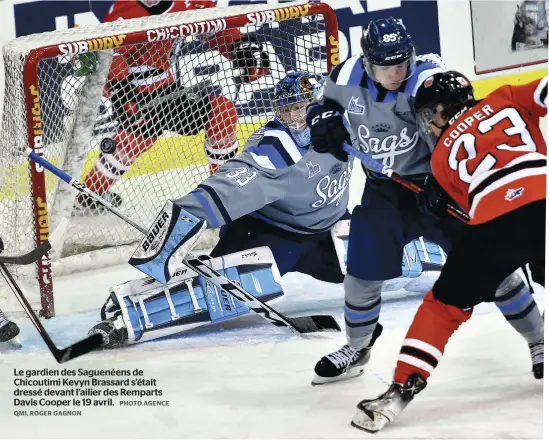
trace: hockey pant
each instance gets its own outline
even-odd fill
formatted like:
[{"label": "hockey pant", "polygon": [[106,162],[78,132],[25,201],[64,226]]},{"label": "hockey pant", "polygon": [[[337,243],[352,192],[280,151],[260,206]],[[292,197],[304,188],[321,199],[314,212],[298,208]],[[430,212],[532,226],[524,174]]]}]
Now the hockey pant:
[{"label": "hockey pant", "polygon": [[[196,327],[228,321],[249,314],[250,309],[187,267],[180,267],[173,275],[169,282],[164,285],[149,277],[131,281],[112,287],[108,298],[101,311],[101,320],[122,315],[128,333],[127,343],[142,342],[183,332]],[[244,289],[264,302],[283,297],[280,274],[273,256],[268,247],[260,247],[215,258],[211,262],[212,267],[226,277],[240,284]]]},{"label": "hockey pant", "polygon": [[[187,136],[196,135],[203,129],[205,133],[204,149],[210,166],[210,174],[216,172],[219,166],[236,155],[238,147],[237,134],[238,113],[233,102],[221,95],[212,94],[192,99],[186,95],[177,97],[145,112],[139,112],[139,103],[127,102],[128,97],[120,92],[120,96],[111,96],[112,106],[119,122],[117,132],[112,136],[117,148],[112,154],[100,153],[95,165],[86,178],[84,183],[90,189],[99,194],[103,194],[132,167],[139,157],[153,146],[164,131],[170,131]],[[182,142],[182,148],[187,148],[187,142]],[[191,141],[188,148],[194,148]]]}]

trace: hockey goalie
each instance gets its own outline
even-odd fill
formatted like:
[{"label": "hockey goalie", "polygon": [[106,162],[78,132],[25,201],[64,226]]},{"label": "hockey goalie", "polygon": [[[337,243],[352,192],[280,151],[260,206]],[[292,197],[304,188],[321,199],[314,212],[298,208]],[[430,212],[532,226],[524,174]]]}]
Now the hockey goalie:
[{"label": "hockey goalie", "polygon": [[[139,156],[151,148],[163,132],[167,130],[182,135],[196,135],[203,129],[205,133],[204,149],[208,158],[210,173],[215,173],[219,166],[236,154],[238,147],[236,126],[238,121],[238,113],[233,101],[205,87],[196,87],[191,91],[183,89],[171,66],[172,58],[181,56],[184,50],[181,39],[176,39],[124,47],[115,52],[107,79],[106,90],[117,125],[117,130],[112,139],[115,150],[109,154],[101,153],[92,169],[84,180],[86,186],[116,206],[122,205],[122,197],[109,189],[137,160]],[[200,35],[210,50],[216,50],[232,62],[233,68],[240,69],[240,80],[245,83],[253,82],[268,73],[269,61],[261,43],[252,36],[241,34],[238,29],[227,29],[212,35]],[[215,1],[116,0],[106,15],[104,21],[110,22],[140,17],[214,7]],[[85,196],[79,196],[76,205],[90,212],[102,211],[100,206]]]}]

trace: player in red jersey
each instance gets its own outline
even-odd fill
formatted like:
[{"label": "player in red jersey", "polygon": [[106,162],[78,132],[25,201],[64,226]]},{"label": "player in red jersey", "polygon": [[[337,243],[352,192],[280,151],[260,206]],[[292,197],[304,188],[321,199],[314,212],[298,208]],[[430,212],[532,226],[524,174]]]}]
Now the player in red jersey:
[{"label": "player in red jersey", "polygon": [[456,204],[470,215],[471,223],[456,240],[439,278],[420,306],[404,340],[399,356],[393,382],[389,390],[377,398],[360,402],[352,425],[370,432],[377,432],[388,422],[393,422],[415,395],[427,385],[427,379],[440,361],[449,338],[471,316],[473,307],[482,302],[494,302],[509,322],[528,342],[532,359],[534,378],[543,378],[544,322],[529,290],[513,271],[529,263],[534,281],[544,285],[545,268],[546,144],[540,129],[540,118],[547,115],[547,77],[524,85],[500,87],[481,101],[474,101],[472,87],[468,79],[460,73],[451,71],[436,74],[426,80],[417,92],[415,106],[422,128],[438,138],[431,160],[435,180],[420,196],[434,214],[441,216],[449,202]]},{"label": "player in red jersey", "polygon": [[[165,129],[184,135],[194,135],[204,129],[205,135],[204,147],[212,175],[224,161],[235,156],[238,147],[237,132],[238,112],[233,102],[221,95],[198,89],[185,91],[170,68],[170,58],[177,55],[179,40],[171,39],[152,43],[124,47],[116,51],[107,80],[107,94],[112,104],[112,110],[119,124],[113,139],[117,149],[111,154],[101,154],[85,180],[85,185],[118,207],[122,202],[122,197],[108,190],[132,165],[142,153],[150,149]],[[231,60],[234,68],[240,68],[242,82],[251,82],[268,73],[269,61],[261,43],[252,36],[241,34],[238,29],[226,29],[211,35],[203,35],[209,48],[217,50],[224,56]],[[116,0],[104,18],[104,22],[109,22],[189,10],[215,7],[215,1],[204,1]],[[93,200],[81,195],[78,200],[79,204],[92,210],[102,210]]]}]

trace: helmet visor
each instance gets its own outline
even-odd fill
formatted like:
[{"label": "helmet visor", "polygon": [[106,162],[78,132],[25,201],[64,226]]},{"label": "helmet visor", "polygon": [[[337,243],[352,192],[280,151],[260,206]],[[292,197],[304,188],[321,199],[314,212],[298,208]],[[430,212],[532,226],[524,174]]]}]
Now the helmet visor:
[{"label": "helmet visor", "polygon": [[416,57],[414,52],[413,54],[402,62],[388,66],[386,62],[381,65],[368,61],[367,56],[363,56],[363,64],[368,76],[376,82],[386,85],[399,85],[410,77],[414,73],[416,65]]}]

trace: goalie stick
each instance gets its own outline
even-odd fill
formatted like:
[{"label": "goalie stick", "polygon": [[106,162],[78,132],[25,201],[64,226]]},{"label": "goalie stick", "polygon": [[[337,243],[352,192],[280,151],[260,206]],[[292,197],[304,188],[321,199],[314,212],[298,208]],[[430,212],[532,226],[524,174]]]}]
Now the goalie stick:
[{"label": "goalie stick", "polygon": [[[278,327],[288,327],[299,333],[307,333],[328,330],[340,331],[339,325],[331,315],[315,315],[289,318],[281,314],[249,293],[237,284],[204,263],[212,258],[205,255],[198,258],[189,254],[190,259],[184,259],[182,263],[196,272],[218,287],[246,305],[254,312]],[[76,189],[95,200],[119,218],[130,225],[143,234],[148,232],[147,228],[137,223],[122,213],[98,195],[42,157],[27,148],[24,153],[28,158],[46,168],[56,176]]]},{"label": "goalie stick", "polygon": [[[62,218],[58,226],[50,235],[47,239],[30,252],[24,254],[13,256],[0,256],[0,263],[15,265],[28,265],[34,263],[43,257],[43,256],[60,242],[65,232],[68,225],[68,221],[66,218]],[[0,249],[1,252],[4,249]]]},{"label": "goalie stick", "polygon": [[26,298],[21,289],[5,265],[6,264],[0,262],[0,272],[13,292],[36,329],[52,354],[58,363],[63,363],[75,358],[83,355],[101,346],[103,342],[102,336],[98,334],[94,334],[67,347],[60,349],[55,345]]},{"label": "goalie stick", "polygon": [[[351,156],[359,159],[367,166],[380,173],[390,178],[396,182],[416,193],[423,192],[422,188],[407,180],[398,174],[392,169],[371,158],[363,152],[347,144],[344,144],[343,149]],[[448,204],[447,208],[447,212],[467,224],[472,219],[465,213],[452,205]]]}]

